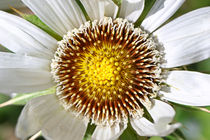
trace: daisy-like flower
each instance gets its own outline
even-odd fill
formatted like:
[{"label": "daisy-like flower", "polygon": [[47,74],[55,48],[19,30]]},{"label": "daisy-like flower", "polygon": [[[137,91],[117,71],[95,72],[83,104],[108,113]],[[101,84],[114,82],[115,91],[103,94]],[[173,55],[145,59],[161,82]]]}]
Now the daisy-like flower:
[{"label": "daisy-like flower", "polygon": [[[120,8],[111,0],[81,0],[79,4],[74,0],[22,0],[26,5],[44,22],[64,39],[59,42],[40,29],[19,17],[0,11],[0,43],[14,53],[0,52],[0,92],[8,94],[40,91],[56,85],[56,93],[35,98],[29,101],[24,108],[18,121],[16,133],[19,138],[25,139],[41,130],[43,135],[47,139],[62,140],[79,139],[83,138],[89,122],[95,124],[96,128],[92,135],[92,139],[108,140],[117,139],[126,128],[128,121],[140,136],[166,136],[179,127],[179,123],[172,123],[175,113],[174,109],[166,102],[169,101],[185,105],[200,106],[210,105],[210,98],[209,75],[196,72],[176,70],[172,68],[193,63],[209,58],[210,54],[210,7],[202,8],[186,14],[159,28],[167,20],[171,17],[185,0],[157,0],[140,26],[134,27],[135,23],[139,18],[144,8],[144,0],[122,0]],[[153,120],[147,119],[149,114]]]}]

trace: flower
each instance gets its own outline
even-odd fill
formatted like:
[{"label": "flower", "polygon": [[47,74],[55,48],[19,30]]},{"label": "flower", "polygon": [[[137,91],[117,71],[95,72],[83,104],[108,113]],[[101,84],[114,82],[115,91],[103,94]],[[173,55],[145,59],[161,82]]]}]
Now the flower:
[{"label": "flower", "polygon": [[[172,68],[193,63],[209,58],[210,45],[209,34],[210,8],[208,7],[199,9],[184,15],[165,25],[160,27],[182,4],[185,0],[176,0],[156,1],[150,12],[142,23],[140,27],[134,27],[133,23],[137,21],[144,8],[144,0],[123,0],[120,9],[112,0],[80,0],[84,7],[83,11],[76,1],[70,0],[22,0],[35,14],[58,34],[63,36],[63,40],[58,42],[52,37],[35,26],[20,18],[4,12],[0,12],[0,43],[14,53],[0,52],[0,92],[8,94],[15,92],[31,92],[43,90],[56,85],[57,89],[56,94],[42,96],[33,99],[28,102],[24,108],[19,118],[16,131],[17,136],[24,139],[32,135],[41,130],[44,137],[48,139],[82,139],[87,128],[89,122],[96,124],[96,128],[92,136],[93,139],[115,139],[119,137],[126,128],[129,120],[134,130],[141,136],[165,136],[173,132],[176,128],[180,127],[180,123],[172,123],[175,112],[173,108],[167,103],[167,100],[173,102],[186,105],[199,106],[210,105],[209,91],[210,93],[209,82],[210,76],[203,73],[178,70]],[[148,114],[152,117],[153,123],[144,114]],[[84,8],[88,12],[85,15]],[[89,17],[92,21],[86,21]]]}]

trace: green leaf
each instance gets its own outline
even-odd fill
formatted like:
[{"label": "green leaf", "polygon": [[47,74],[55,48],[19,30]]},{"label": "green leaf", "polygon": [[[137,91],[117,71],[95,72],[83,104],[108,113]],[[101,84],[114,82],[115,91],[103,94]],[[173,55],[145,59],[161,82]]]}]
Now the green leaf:
[{"label": "green leaf", "polygon": [[178,140],[173,136],[170,135],[165,137],[164,136],[163,140]]},{"label": "green leaf", "polygon": [[76,0],[76,2],[80,8],[84,15],[87,21],[91,21],[91,20],[86,10],[80,0]]},{"label": "green leaf", "polygon": [[178,128],[177,130],[168,136],[167,136],[162,139],[167,140],[186,140],[185,136],[183,134]]},{"label": "green leaf", "polygon": [[56,33],[51,29],[44,23],[35,15],[21,14],[22,17],[26,20],[30,22],[35,25],[41,29],[46,32],[57,40],[62,40],[62,37]]},{"label": "green leaf", "polygon": [[135,23],[134,22],[135,27],[136,27],[140,26],[143,21],[152,7],[154,4],[156,0],[145,0],[145,6],[143,11],[141,15]]},{"label": "green leaf", "polygon": [[118,7],[121,6],[122,0],[112,0]]},{"label": "green leaf", "polygon": [[184,135],[180,129],[178,129],[173,133],[171,134],[173,135],[179,140],[186,140],[185,136]]},{"label": "green leaf", "polygon": [[156,136],[152,137],[148,140],[163,140],[163,138]]},{"label": "green leaf", "polygon": [[96,125],[92,124],[89,123],[84,137],[83,140],[91,140],[91,137],[96,127]]},{"label": "green leaf", "polygon": [[37,97],[45,95],[52,94],[56,92],[56,88],[54,87],[52,87],[52,88],[42,91],[31,93],[18,94],[18,95],[11,99],[6,102],[2,103],[1,105],[0,103],[0,107],[2,107],[10,105],[14,104],[12,105],[24,105],[30,100]]},{"label": "green leaf", "polygon": [[59,41],[60,40],[62,40],[62,37],[55,32],[51,29],[44,23],[35,15],[25,14],[18,10],[13,7],[10,7],[12,10],[18,14],[23,18],[33,24],[41,29],[53,37]]},{"label": "green leaf", "polygon": [[128,125],[126,129],[120,137],[119,140],[148,140],[148,138],[146,137],[142,137],[138,135],[132,127],[130,123],[128,123]]},{"label": "green leaf", "polygon": [[179,107],[183,109],[194,111],[203,111],[207,113],[210,113],[210,109],[209,111],[207,108],[192,106],[189,106],[175,103],[173,102],[169,102],[173,105]]},{"label": "green leaf", "polygon": [[3,94],[0,94],[0,103],[2,103],[10,99],[10,97]]},{"label": "green leaf", "polygon": [[7,48],[0,44],[0,52],[7,52],[14,53],[11,51]]},{"label": "green leaf", "polygon": [[118,6],[118,10],[117,15],[116,17],[120,17],[119,16],[121,9],[122,0],[111,0]]}]

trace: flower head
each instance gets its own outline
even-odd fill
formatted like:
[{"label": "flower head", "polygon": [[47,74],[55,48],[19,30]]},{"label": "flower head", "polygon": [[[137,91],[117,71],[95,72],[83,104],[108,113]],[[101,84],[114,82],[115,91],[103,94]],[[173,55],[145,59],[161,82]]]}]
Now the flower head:
[{"label": "flower head", "polygon": [[[159,89],[160,79],[160,74],[161,70],[159,65],[160,55],[152,39],[144,32],[139,28],[135,28],[127,20],[119,19],[113,20],[110,18],[104,18],[99,21],[88,22],[81,26],[80,28],[67,33],[63,40],[58,43],[58,47],[51,65],[52,73],[57,84],[57,97],[63,102],[63,106],[67,109],[72,109],[77,115],[81,115],[87,117],[92,120],[93,123],[103,125],[113,125],[114,123],[127,122],[129,116],[136,117],[142,117],[143,113],[142,100],[148,99],[148,96],[155,97]],[[148,103],[149,106],[152,103]]]},{"label": "flower head", "polygon": [[[41,130],[44,136],[48,139],[82,139],[87,128],[87,124],[90,122],[97,125],[92,137],[94,139],[115,139],[120,136],[130,122],[135,131],[140,135],[145,136],[164,136],[169,134],[179,127],[179,123],[172,124],[175,111],[166,101],[170,101],[187,105],[194,105],[201,106],[210,104],[209,98],[205,98],[210,90],[208,86],[209,75],[194,72],[173,70],[171,68],[200,61],[209,57],[210,41],[207,36],[210,28],[207,23],[209,22],[210,8],[203,8],[187,14],[157,29],[162,24],[179,8],[184,1],[180,0],[174,1],[173,3],[168,0],[156,2],[147,16],[140,26],[134,27],[144,8],[144,0],[122,0],[120,8],[112,0],[94,0],[94,2],[87,0],[76,1],[72,0],[23,0],[23,2],[49,26],[56,32],[64,38],[60,41],[57,41],[46,33],[29,23],[18,17],[8,14],[4,12],[0,12],[0,43],[15,53],[0,53],[0,77],[7,80],[10,84],[1,84],[0,91],[6,93],[39,91],[50,87],[56,84],[56,93],[51,95],[40,96],[29,101],[24,108],[18,122],[17,129],[17,136],[21,138],[25,138]],[[153,122],[150,122],[146,115],[151,115]],[[203,23],[202,29],[198,28]],[[13,66],[10,62],[15,62]],[[160,9],[160,5],[165,5],[161,8]]]}]

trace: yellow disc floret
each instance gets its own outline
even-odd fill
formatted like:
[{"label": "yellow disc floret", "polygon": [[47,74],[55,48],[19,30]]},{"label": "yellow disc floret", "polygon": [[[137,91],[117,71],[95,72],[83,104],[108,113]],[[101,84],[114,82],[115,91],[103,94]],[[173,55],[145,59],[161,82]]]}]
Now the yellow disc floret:
[{"label": "yellow disc floret", "polygon": [[84,63],[84,66],[88,68],[84,70],[87,75],[87,78],[91,80],[93,84],[101,85],[105,86],[110,83],[115,81],[116,73],[115,75],[116,67],[114,66],[114,62],[111,61],[111,59],[105,57],[104,59],[103,56],[93,58],[89,63]]},{"label": "yellow disc floret", "polygon": [[[125,79],[123,79],[123,75],[128,72],[128,69],[124,67],[123,62],[128,61],[130,60],[128,59],[123,59],[126,55],[126,53],[122,53],[119,57],[119,50],[115,51],[113,49],[113,45],[110,43],[101,43],[99,44],[94,44],[96,45],[89,48],[91,49],[87,50],[87,53],[82,54],[80,58],[77,61],[81,63],[77,63],[79,73],[81,73],[79,77],[78,75],[78,80],[83,81],[78,85],[81,87],[86,87],[82,90],[89,90],[92,94],[86,96],[91,96],[97,99],[100,99],[115,98],[117,97],[112,95],[114,94],[106,94],[115,92],[119,90],[121,86],[121,83],[125,83]],[[116,49],[119,46],[115,46]]]},{"label": "yellow disc floret", "polygon": [[133,24],[124,19],[103,18],[99,21],[87,22],[79,28],[69,32],[64,37],[62,41],[58,42],[58,48],[55,53],[55,57],[52,61],[51,65],[53,76],[57,85],[57,91],[56,93],[58,98],[65,109],[73,112],[78,116],[82,116],[90,120],[97,125],[108,125],[110,126],[116,123],[126,123],[130,117],[140,117],[143,115],[144,105],[148,108],[151,104],[149,98],[155,97],[156,94],[159,89],[160,77],[161,70],[159,65],[160,61],[159,57],[160,53],[156,48],[154,41],[143,31],[139,28],[135,28]]}]

